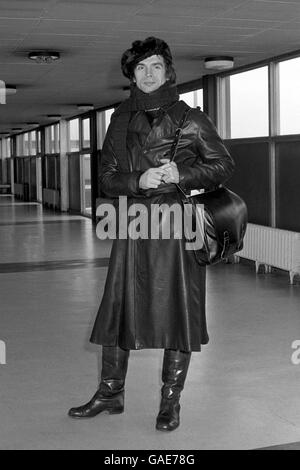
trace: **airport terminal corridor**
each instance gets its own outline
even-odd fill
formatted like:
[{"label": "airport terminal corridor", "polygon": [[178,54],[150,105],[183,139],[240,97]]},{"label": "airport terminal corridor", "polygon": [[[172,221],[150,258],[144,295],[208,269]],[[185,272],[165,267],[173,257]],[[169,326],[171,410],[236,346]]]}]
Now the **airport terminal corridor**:
[{"label": "airport terminal corridor", "polygon": [[0,296],[1,322],[0,339],[6,346],[6,364],[0,364],[1,397],[0,420],[0,449],[254,449],[300,442],[300,364],[293,364],[292,359],[298,357],[291,344],[300,339],[300,284],[290,285],[287,272],[277,270],[269,274],[256,274],[252,263],[221,264],[208,268],[207,285],[207,312],[210,341],[200,353],[193,353],[189,375],[182,396],[181,426],[173,432],[165,434],[155,430],[155,419],[158,411],[161,385],[160,374],[163,350],[131,351],[126,385],[125,412],[120,415],[101,414],[92,420],[76,421],[67,416],[68,408],[87,402],[96,390],[98,382],[99,348],[89,343],[89,337],[104,287],[111,243],[98,240],[91,219],[77,215],[64,214],[43,208],[41,204],[21,202],[9,195],[0,195]]}]

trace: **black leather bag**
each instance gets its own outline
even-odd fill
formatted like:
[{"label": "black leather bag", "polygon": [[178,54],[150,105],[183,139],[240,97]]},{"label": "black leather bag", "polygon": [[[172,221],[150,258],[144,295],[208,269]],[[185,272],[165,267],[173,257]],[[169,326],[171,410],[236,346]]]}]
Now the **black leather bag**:
[{"label": "black leather bag", "polygon": [[[184,209],[189,215],[192,220],[193,231],[198,232],[201,236],[201,240],[200,247],[194,248],[194,251],[197,262],[202,265],[210,265],[215,264],[229,257],[243,248],[243,241],[246,230],[248,217],[247,212],[247,207],[242,198],[232,191],[225,187],[221,186],[213,190],[190,196],[186,194],[179,184],[176,185],[180,193]],[[188,113],[187,109],[177,130],[175,139],[171,153],[172,157],[170,161],[174,160],[182,132],[182,129]]]}]

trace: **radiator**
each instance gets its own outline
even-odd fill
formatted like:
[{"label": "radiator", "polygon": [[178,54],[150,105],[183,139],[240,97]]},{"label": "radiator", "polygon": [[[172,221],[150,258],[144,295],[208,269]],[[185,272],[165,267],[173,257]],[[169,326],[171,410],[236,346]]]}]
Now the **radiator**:
[{"label": "radiator", "polygon": [[248,223],[247,229],[244,241],[244,246],[242,250],[235,255],[235,260],[238,261],[240,257],[255,261],[257,273],[261,265],[263,265],[266,273],[271,271],[272,267],[274,267],[289,271],[290,283],[293,284],[295,276],[300,274],[300,233]]},{"label": "radiator", "polygon": [[43,203],[58,209],[60,205],[60,198],[59,191],[45,188],[43,188]]}]

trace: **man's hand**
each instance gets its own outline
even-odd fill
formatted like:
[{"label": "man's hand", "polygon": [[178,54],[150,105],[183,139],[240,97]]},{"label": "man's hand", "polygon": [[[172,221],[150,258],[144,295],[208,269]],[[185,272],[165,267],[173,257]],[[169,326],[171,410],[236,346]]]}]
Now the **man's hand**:
[{"label": "man's hand", "polygon": [[170,162],[170,160],[168,159],[162,159],[161,162],[164,163],[160,168],[164,171],[163,181],[166,183],[179,183],[179,174],[177,166],[178,165],[174,162]]},{"label": "man's hand", "polygon": [[179,174],[176,162],[170,162],[170,159],[160,159],[163,165],[159,167],[150,168],[142,174],[139,181],[139,185],[141,189],[157,188],[162,182],[167,183],[179,183]]},{"label": "man's hand", "polygon": [[155,167],[149,169],[142,174],[139,181],[139,185],[141,189],[145,189],[156,188],[160,185],[164,176],[164,170],[160,167]]}]

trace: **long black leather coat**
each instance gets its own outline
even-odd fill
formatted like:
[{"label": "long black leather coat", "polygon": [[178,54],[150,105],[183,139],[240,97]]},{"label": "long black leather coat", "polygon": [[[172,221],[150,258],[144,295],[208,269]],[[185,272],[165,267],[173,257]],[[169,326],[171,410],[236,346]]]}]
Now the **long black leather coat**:
[{"label": "long black leather coat", "polygon": [[[91,337],[91,342],[108,346],[118,345],[125,349],[156,348],[167,348],[188,351],[199,351],[208,341],[205,310],[205,291],[206,271],[205,267],[198,265],[192,251],[186,250],[184,239],[134,239],[116,239],[113,244],[105,288],[102,300]],[[170,150],[185,107],[184,103],[177,102],[157,117],[151,127],[144,111],[135,112],[130,121],[127,139],[128,158],[123,161],[118,160],[115,152],[111,129],[109,129],[103,147],[100,176],[101,188],[109,197],[128,196],[128,207],[135,203],[143,203],[149,210],[151,204],[169,204],[180,203],[180,196],[175,185],[162,183],[157,189],[141,190],[139,186],[139,180],[142,173],[149,168],[162,165],[161,159],[170,157]],[[180,174],[180,185],[187,190],[213,187],[225,182],[233,172],[234,164],[210,119],[198,109],[191,109],[186,120],[175,160]]]}]

